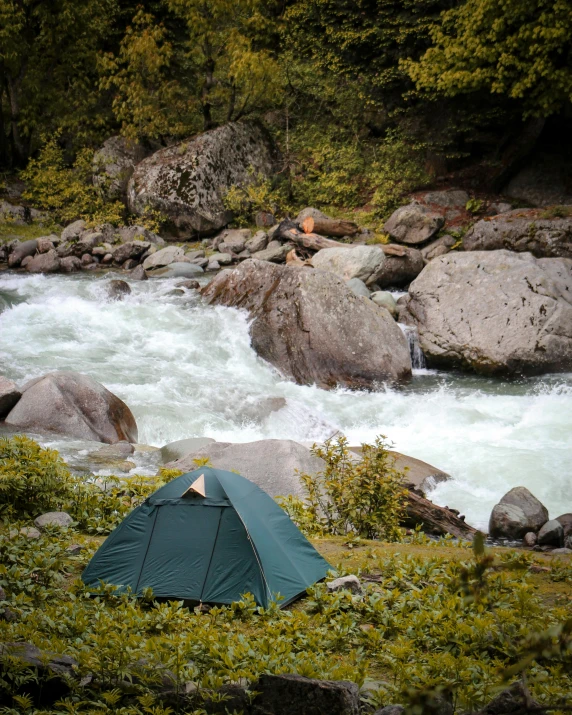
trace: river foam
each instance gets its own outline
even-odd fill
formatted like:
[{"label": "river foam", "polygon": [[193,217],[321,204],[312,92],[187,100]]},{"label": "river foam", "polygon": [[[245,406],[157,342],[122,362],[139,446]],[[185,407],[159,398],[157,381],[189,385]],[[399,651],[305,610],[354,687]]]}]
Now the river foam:
[{"label": "river foam", "polygon": [[242,442],[265,438],[287,438],[303,441],[321,440],[340,430],[354,443],[373,439],[378,434],[385,434],[400,451],[430,462],[455,478],[438,486],[431,496],[438,503],[461,509],[469,522],[485,529],[491,509],[501,495],[515,485],[525,485],[548,506],[552,518],[572,508],[570,481],[572,465],[572,375],[554,375],[508,383],[470,376],[417,369],[411,384],[401,390],[380,386],[378,392],[325,391],[315,387],[295,385],[255,355],[249,344],[247,315],[229,308],[204,306],[196,294],[169,295],[178,280],[131,282],[132,294],[121,302],[109,302],[105,290],[110,278],[1,274],[0,285],[0,374],[21,382],[54,369],[75,370],[91,375],[123,399],[131,408],[138,422],[140,442],[156,445],[191,436],[208,436],[223,441]]}]

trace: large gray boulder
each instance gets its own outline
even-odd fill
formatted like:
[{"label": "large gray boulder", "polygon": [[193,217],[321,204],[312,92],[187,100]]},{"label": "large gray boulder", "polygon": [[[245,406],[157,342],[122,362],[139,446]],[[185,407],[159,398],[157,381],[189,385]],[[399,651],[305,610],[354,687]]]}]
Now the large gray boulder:
[{"label": "large gray boulder", "polygon": [[500,501],[493,509],[489,523],[489,533],[494,538],[506,538],[514,540],[521,539],[529,532],[537,533],[548,520],[548,510],[526,487],[515,487],[503,496]]},{"label": "large gray boulder", "polygon": [[538,257],[557,257],[572,258],[572,217],[546,219],[538,211],[522,210],[514,210],[495,217],[478,221],[467,233],[463,239],[463,247],[465,251],[473,251],[506,249],[517,252],[529,252]]},{"label": "large gray boulder", "polygon": [[396,210],[385,223],[384,230],[396,241],[410,245],[416,245],[424,243],[434,236],[444,224],[444,218],[442,214],[420,204],[415,202]]},{"label": "large gray boulder", "polygon": [[93,158],[93,182],[104,197],[110,200],[124,200],[126,196],[128,183],[137,164],[149,155],[149,151],[138,142],[121,136],[112,136],[104,142],[100,149],[95,152]]},{"label": "large gray boulder", "polygon": [[14,382],[0,375],[0,421],[4,418],[19,400],[21,393]]},{"label": "large gray boulder", "polygon": [[147,275],[150,277],[171,278],[194,278],[203,274],[204,272],[200,266],[187,262],[174,262],[166,266],[149,271]]},{"label": "large gray boulder", "polygon": [[312,265],[317,269],[331,272],[346,281],[356,278],[368,283],[371,277],[379,271],[386,258],[381,248],[377,246],[360,245],[355,247],[339,248],[328,248],[318,251],[312,258]]},{"label": "large gray boulder", "polygon": [[228,124],[162,150],[143,160],[135,169],[128,187],[128,206],[133,213],[142,215],[150,208],[160,211],[166,217],[172,231],[182,236],[212,233],[226,225],[231,217],[223,202],[226,191],[233,186],[243,186],[253,182],[258,176],[271,177],[275,167],[275,156],[272,142],[260,124],[247,122]]},{"label": "large gray boulder", "polygon": [[404,247],[404,251],[402,256],[392,255],[388,255],[380,266],[369,278],[366,282],[369,285],[376,285],[381,288],[398,287],[408,284],[418,276],[424,268],[425,262],[420,251],[410,247]]},{"label": "large gray boulder", "polygon": [[50,373],[30,381],[22,389],[22,396],[6,418],[6,424],[28,430],[35,430],[41,433],[51,432],[77,438],[112,443],[122,441],[137,442],[137,426],[134,418],[127,405],[102,385],[86,375],[71,371]]},{"label": "large gray boulder", "polygon": [[281,266],[261,261],[247,260],[234,269],[221,272],[202,292],[208,303],[245,308],[253,319],[250,330],[252,345],[257,353],[299,384],[316,384],[326,389],[340,385],[351,388],[369,388],[386,380],[401,381],[411,377],[411,362],[406,338],[390,315],[369,301],[357,296],[334,274],[305,267]]},{"label": "large gray boulder", "polygon": [[198,468],[194,460],[207,457],[215,468],[230,471],[235,471],[256,484],[273,497],[293,495],[304,498],[305,492],[297,472],[305,472],[313,475],[325,469],[325,461],[313,455],[308,448],[294,441],[270,439],[246,443],[233,443],[213,442],[197,449],[180,458],[165,464],[166,468],[181,469],[184,473]]},{"label": "large gray boulder", "polygon": [[516,375],[568,370],[572,367],[572,260],[560,258],[536,259],[529,253],[518,254],[504,251],[453,253],[434,259],[411,285],[400,309],[400,320],[418,328],[420,346],[429,365],[466,368],[482,374]]},{"label": "large gray boulder", "polygon": [[139,260],[143,255],[151,246],[151,242],[141,241],[130,241],[132,242],[127,242],[120,245],[113,251],[113,261],[118,265],[122,265],[125,261],[130,259]]},{"label": "large gray boulder", "polygon": [[183,458],[189,454],[215,442],[215,439],[204,437],[197,437],[178,440],[164,445],[161,449],[161,456],[164,463]]}]

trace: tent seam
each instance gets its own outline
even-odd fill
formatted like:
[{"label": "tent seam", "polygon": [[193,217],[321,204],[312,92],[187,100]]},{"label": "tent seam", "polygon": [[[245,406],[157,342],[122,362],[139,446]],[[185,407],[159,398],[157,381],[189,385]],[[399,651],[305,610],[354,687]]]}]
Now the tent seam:
[{"label": "tent seam", "polygon": [[139,589],[139,585],[147,556],[151,544],[156,523],[158,515],[158,511],[159,507],[155,507],[155,515],[151,531],[145,552],[142,562],[140,572],[137,581],[135,591],[135,596]]},{"label": "tent seam", "polygon": [[213,556],[215,551],[221,524],[223,511],[223,507],[219,507],[220,509],[219,517],[216,534],[214,539],[210,557],[205,576],[199,599],[199,601],[202,605],[202,600],[210,569],[212,562]]}]

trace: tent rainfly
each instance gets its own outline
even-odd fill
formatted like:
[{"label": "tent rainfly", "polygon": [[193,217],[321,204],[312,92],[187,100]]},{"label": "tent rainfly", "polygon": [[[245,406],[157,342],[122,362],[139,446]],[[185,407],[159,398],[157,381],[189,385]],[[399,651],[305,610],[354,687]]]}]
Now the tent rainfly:
[{"label": "tent rainfly", "polygon": [[280,594],[282,607],[293,601],[310,586],[325,577],[330,567],[272,498],[256,485],[237,474],[205,467],[178,477],[158,490],[125,518],[98,550],[81,577],[88,586],[95,587],[102,581],[138,595],[150,587],[156,597],[214,604],[230,604],[249,591],[258,604],[265,607]]}]

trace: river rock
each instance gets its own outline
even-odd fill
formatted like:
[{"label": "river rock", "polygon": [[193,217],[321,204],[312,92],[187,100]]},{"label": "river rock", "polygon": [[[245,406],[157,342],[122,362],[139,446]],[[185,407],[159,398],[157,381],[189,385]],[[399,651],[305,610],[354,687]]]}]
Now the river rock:
[{"label": "river rock", "polygon": [[393,295],[387,291],[374,291],[370,297],[375,304],[388,310],[394,319],[397,319],[398,313],[398,308],[397,303]]},{"label": "river rock", "polygon": [[86,229],[86,222],[82,220],[78,220],[73,222],[64,228],[61,234],[60,238],[62,243],[70,241],[74,241],[78,239],[82,232]]},{"label": "river rock", "polygon": [[121,243],[126,243],[134,241],[141,241],[150,243],[156,246],[165,246],[165,240],[160,236],[154,233],[145,227],[138,225],[132,225],[130,226],[123,226],[115,230],[115,235]]},{"label": "river rock", "polygon": [[220,266],[227,266],[233,263],[233,255],[230,253],[225,252],[225,253],[218,252],[213,254],[209,257],[209,261],[217,262]]},{"label": "river rock", "polygon": [[362,588],[358,577],[355,575],[349,575],[334,579],[326,584],[327,590],[332,593],[347,590],[355,594],[362,594]]},{"label": "river rock", "polygon": [[572,217],[544,219],[534,211],[514,210],[495,217],[478,221],[467,233],[463,239],[463,247],[465,251],[476,251],[505,249],[517,252],[529,252],[538,257],[557,257],[572,258]]},{"label": "river rock", "polygon": [[102,385],[86,375],[71,372],[52,372],[28,382],[22,389],[22,396],[6,418],[6,423],[26,430],[35,430],[41,433],[51,432],[77,438],[112,443],[124,440],[137,443],[137,426],[134,418],[127,405]]},{"label": "river rock", "polygon": [[16,243],[8,257],[8,266],[11,268],[15,268],[21,265],[23,259],[29,256],[34,256],[37,250],[37,241],[35,238],[30,240]]},{"label": "river rock", "polygon": [[387,259],[381,248],[376,246],[359,245],[354,247],[342,248],[328,248],[318,251],[312,258],[312,265],[317,269],[333,273],[346,281],[358,278],[368,284],[372,276],[376,274]]},{"label": "river rock", "polygon": [[126,200],[127,186],[136,165],[149,155],[149,151],[137,141],[120,136],[112,136],[103,143],[102,147],[95,152],[93,158],[93,183],[107,200]]},{"label": "river rock", "polygon": [[400,314],[401,321],[418,327],[420,346],[430,365],[467,368],[484,375],[516,375],[568,370],[572,367],[572,260],[556,258],[536,259],[530,254],[518,254],[507,251],[452,253],[431,261],[411,285]]},{"label": "river rock", "polygon": [[389,454],[395,459],[394,468],[404,472],[404,484],[409,489],[414,489],[424,494],[430,491],[439,483],[452,479],[451,475],[419,459],[390,450]]},{"label": "river rock", "polygon": [[82,264],[80,259],[75,256],[67,256],[60,259],[60,270],[65,273],[69,273],[76,272],[81,270]]},{"label": "river rock", "polygon": [[252,254],[263,250],[267,247],[268,243],[268,238],[267,234],[263,231],[258,231],[254,236],[245,243],[245,248]]},{"label": "river rock", "polygon": [[557,521],[562,525],[564,533],[564,538],[568,537],[572,532],[572,513],[566,513],[556,518]]},{"label": "river rock", "polygon": [[369,286],[375,284],[381,288],[396,287],[400,287],[409,283],[417,277],[424,268],[425,262],[420,251],[416,249],[408,247],[404,247],[404,254],[401,256],[390,255],[385,257],[385,260],[366,282]]},{"label": "river rock", "polygon": [[248,311],[252,319],[250,331],[253,348],[263,358],[300,384],[315,384],[330,389],[339,385],[352,388],[370,388],[379,382],[408,380],[411,375],[411,363],[407,340],[391,316],[367,301],[354,295],[338,277],[329,272],[294,266],[280,266],[252,259],[241,263],[236,269],[219,274],[202,292],[209,303],[240,307]]},{"label": "river rock", "polygon": [[564,544],[564,532],[562,524],[555,519],[548,521],[543,525],[538,533],[538,543],[541,547],[547,545],[557,547],[562,547]]},{"label": "river rock", "polygon": [[81,256],[86,253],[91,254],[91,252],[95,247],[104,242],[105,238],[103,233],[98,231],[83,232],[80,237],[73,247],[73,251],[76,256]]},{"label": "river rock", "polygon": [[533,532],[527,532],[523,538],[523,542],[525,546],[531,548],[535,546],[537,542],[537,535]]},{"label": "river rock", "polygon": [[147,257],[143,263],[143,268],[146,270],[150,270],[162,267],[167,266],[174,262],[178,262],[184,258],[184,249],[177,246],[167,246]]},{"label": "river rock", "polygon": [[356,295],[368,298],[370,297],[370,290],[361,279],[357,278],[353,278],[346,282],[347,287]]},{"label": "river rock", "polygon": [[264,673],[252,686],[252,691],[256,693],[252,707],[252,715],[290,715],[294,713],[308,715],[358,715],[360,708],[359,687],[354,683],[347,681],[338,681],[316,680],[293,674],[272,675]]},{"label": "river rock", "polygon": [[37,239],[37,252],[41,254],[46,253],[49,251],[54,249],[55,247],[50,237],[46,236],[47,237],[41,237]]},{"label": "river rock", "polygon": [[439,213],[414,202],[396,210],[384,225],[384,230],[395,240],[401,243],[412,245],[422,244],[434,236],[444,224],[444,217]]},{"label": "river rock", "polygon": [[208,458],[215,468],[230,471],[235,470],[244,477],[255,483],[273,497],[292,495],[305,498],[305,491],[297,473],[302,472],[313,475],[325,469],[325,462],[311,453],[310,449],[292,440],[267,439],[248,443],[237,443],[212,442],[181,458],[167,463],[164,467],[176,469],[186,472],[196,469],[195,459]]},{"label": "river rock", "polygon": [[58,256],[56,251],[52,249],[46,253],[36,255],[32,260],[27,263],[26,268],[30,273],[57,273],[60,269],[60,259]]},{"label": "river rock", "polygon": [[0,421],[5,417],[18,401],[20,399],[21,393],[14,382],[0,375]]},{"label": "river rock", "polygon": [[226,193],[232,186],[245,186],[256,180],[258,176],[269,177],[274,173],[276,159],[275,151],[271,140],[260,124],[249,122],[236,122],[205,132],[194,138],[160,150],[144,160],[136,167],[128,187],[128,206],[133,213],[142,215],[150,208],[160,211],[166,218],[172,229],[182,236],[213,233],[227,224],[231,216],[222,202]]},{"label": "river rock", "polygon": [[524,713],[532,713],[537,709],[542,709],[539,703],[538,703],[531,698],[522,681],[517,681],[508,688],[499,694],[487,705],[483,709],[479,711],[479,715],[521,715]]},{"label": "river rock", "polygon": [[302,210],[299,213],[296,217],[295,222],[300,224],[307,218],[319,219],[324,220],[331,220],[331,217],[325,214],[319,210],[313,207],[307,207]]},{"label": "river rock", "polygon": [[431,191],[424,194],[420,197],[423,203],[427,204],[431,204],[445,208],[465,208],[466,205],[470,198],[469,194],[465,191],[461,189],[447,189],[443,190]]},{"label": "river rock", "polygon": [[165,445],[161,448],[161,455],[163,462],[169,462],[186,457],[187,455],[211,444],[215,442],[215,439],[204,437],[198,437],[179,440]]},{"label": "river rock", "polygon": [[421,254],[424,260],[429,261],[440,256],[448,253],[458,240],[449,235],[444,235],[425,246],[421,250]]},{"label": "river rock", "polygon": [[289,243],[282,244],[280,241],[270,241],[265,249],[251,254],[253,258],[260,261],[265,261],[273,263],[285,263],[287,254],[294,248],[293,244]]},{"label": "river rock", "polygon": [[232,236],[224,239],[217,247],[219,252],[224,253],[230,253],[239,254],[245,249],[246,239],[241,236]]},{"label": "river rock", "polygon": [[130,272],[129,276],[130,280],[143,281],[148,279],[146,272],[142,265],[138,265]]},{"label": "river rock", "polygon": [[113,256],[114,262],[119,266],[129,259],[140,259],[145,252],[150,248],[151,244],[150,242],[140,241],[133,241],[124,243],[117,247],[113,252]]},{"label": "river rock", "polygon": [[204,272],[200,266],[187,262],[174,262],[169,265],[148,272],[148,277],[175,278],[194,278],[203,274]]},{"label": "river rock", "polygon": [[252,238],[252,233],[250,229],[244,228],[242,229],[226,229],[222,231],[213,238],[211,244],[211,248],[214,250],[221,250],[220,245],[224,243],[237,246],[238,247],[242,246],[241,250],[243,250],[246,242]]},{"label": "river rock", "polygon": [[55,527],[66,528],[72,525],[73,521],[72,517],[67,512],[49,512],[43,514],[35,519],[34,523],[40,531],[44,531],[48,527]]},{"label": "river rock", "polygon": [[121,300],[127,295],[131,294],[131,289],[129,285],[124,281],[119,279],[111,280],[107,286],[107,293],[108,297],[112,300]]},{"label": "river rock", "polygon": [[531,531],[536,533],[548,520],[548,510],[526,487],[515,487],[505,494],[493,509],[489,524],[489,533],[494,538],[522,539],[526,533]]}]

